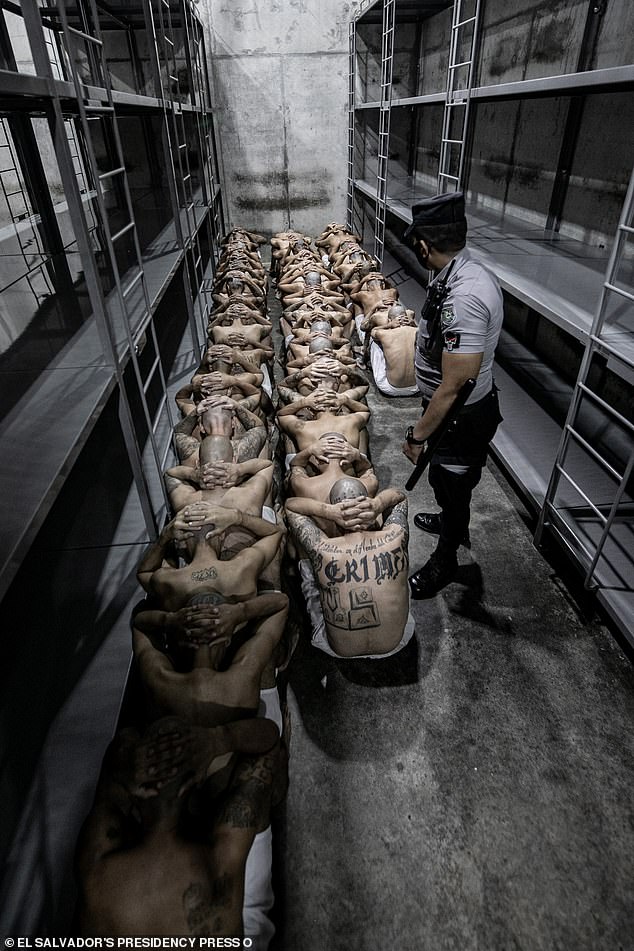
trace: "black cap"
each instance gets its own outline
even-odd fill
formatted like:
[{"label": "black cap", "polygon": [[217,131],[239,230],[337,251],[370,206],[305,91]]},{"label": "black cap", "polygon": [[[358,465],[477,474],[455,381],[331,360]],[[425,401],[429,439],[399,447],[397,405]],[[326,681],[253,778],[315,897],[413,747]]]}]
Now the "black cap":
[{"label": "black cap", "polygon": [[406,230],[403,237],[408,238],[416,228],[433,227],[466,222],[464,196],[463,192],[458,191],[441,194],[412,205],[412,223]]}]

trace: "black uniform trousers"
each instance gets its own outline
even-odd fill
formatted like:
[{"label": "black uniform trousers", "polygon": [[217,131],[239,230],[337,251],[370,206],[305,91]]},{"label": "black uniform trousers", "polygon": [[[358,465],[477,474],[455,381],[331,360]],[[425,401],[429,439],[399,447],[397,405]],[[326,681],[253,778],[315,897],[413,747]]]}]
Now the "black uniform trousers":
[{"label": "black uniform trousers", "polygon": [[[487,454],[488,446],[502,420],[499,407],[497,386],[493,385],[491,392],[476,402],[465,406],[449,427],[435,451],[430,462],[428,478],[441,512],[441,522],[438,551],[447,554],[455,553],[468,532],[472,492],[480,481]],[[468,467],[464,473],[456,473],[446,469],[447,465]]]}]

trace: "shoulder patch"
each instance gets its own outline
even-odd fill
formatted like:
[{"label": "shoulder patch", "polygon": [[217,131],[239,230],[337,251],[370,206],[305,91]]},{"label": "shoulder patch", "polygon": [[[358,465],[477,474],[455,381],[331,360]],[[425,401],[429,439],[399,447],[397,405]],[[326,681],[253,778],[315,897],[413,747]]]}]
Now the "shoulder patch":
[{"label": "shoulder patch", "polygon": [[448,352],[452,352],[460,347],[460,334],[455,332],[448,331],[443,334],[444,338],[445,348]]},{"label": "shoulder patch", "polygon": [[455,313],[453,309],[453,306],[449,305],[450,306],[443,307],[441,311],[440,320],[441,326],[443,330],[451,325],[455,319]]}]

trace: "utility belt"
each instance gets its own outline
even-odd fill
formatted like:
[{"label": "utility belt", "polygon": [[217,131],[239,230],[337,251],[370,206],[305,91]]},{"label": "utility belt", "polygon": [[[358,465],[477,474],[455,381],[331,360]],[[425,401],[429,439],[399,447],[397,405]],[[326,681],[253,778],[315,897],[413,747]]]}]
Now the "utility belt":
[{"label": "utility belt", "polygon": [[[470,412],[475,413],[479,412],[482,407],[486,405],[486,401],[497,400],[496,394],[500,391],[494,381],[491,389],[487,394],[471,404],[465,404],[458,414],[459,418]],[[421,401],[421,405],[424,413],[431,401],[431,398],[423,397]]]},{"label": "utility belt", "polygon": [[[503,418],[500,412],[497,387],[494,382],[490,391],[483,397],[473,403],[465,405],[451,423],[432,456],[431,463],[450,465],[483,466],[486,460],[488,446]],[[423,399],[423,413],[431,400]]]}]

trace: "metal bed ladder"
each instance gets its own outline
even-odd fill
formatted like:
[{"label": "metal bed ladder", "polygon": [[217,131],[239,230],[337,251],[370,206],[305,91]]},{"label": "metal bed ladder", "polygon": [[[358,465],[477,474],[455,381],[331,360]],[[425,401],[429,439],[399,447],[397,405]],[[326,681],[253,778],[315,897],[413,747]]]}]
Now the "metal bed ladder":
[{"label": "metal bed ladder", "polygon": [[354,180],[355,176],[354,169],[355,125],[355,81],[356,71],[355,67],[356,55],[356,22],[353,18],[349,24],[349,57],[348,80],[348,134],[347,157],[348,176],[347,185],[347,226],[349,230],[354,231]]},{"label": "metal bed ladder", "polygon": [[[218,211],[215,196],[213,160],[213,127],[208,113],[203,111],[209,108],[200,44],[202,26],[197,20],[188,0],[180,0],[181,5],[185,44],[185,50],[189,74],[192,79],[192,105],[198,106],[194,113],[199,154],[200,182],[202,189],[202,203],[212,217],[211,225],[216,236],[217,226],[216,218]],[[195,284],[193,306],[204,339],[207,334],[207,327],[211,309],[208,297],[202,292],[202,286],[209,271],[215,272],[215,262],[212,255],[207,266],[203,266],[203,253],[200,238],[201,229],[199,227],[192,236],[192,276]]]},{"label": "metal bed ladder", "polygon": [[[624,518],[634,526],[631,506],[626,507],[625,499],[634,469],[634,423],[606,401],[597,395],[590,385],[589,376],[595,355],[617,361],[631,380],[634,373],[634,294],[625,288],[624,264],[628,263],[625,253],[626,242],[634,235],[634,174],[633,170],[607,268],[599,303],[587,342],[573,396],[535,534],[535,544],[540,545],[545,527],[557,534],[572,553],[581,560],[585,570],[584,587],[594,590],[602,585],[597,575],[607,542],[614,539],[615,520]],[[584,400],[601,410],[610,421],[631,437],[629,458],[622,460],[621,471],[579,432],[579,418]],[[574,451],[580,449],[616,484],[611,502],[595,502],[579,484],[574,474]],[[566,506],[557,504],[557,495],[562,479],[581,497],[600,529],[600,534],[594,541],[578,530],[563,515]],[[619,329],[605,326],[609,306],[616,302],[625,305],[628,322],[624,327],[621,317]]]},{"label": "metal bed ladder", "polygon": [[461,190],[464,185],[464,172],[465,148],[469,127],[470,100],[474,79],[474,70],[477,52],[478,31],[480,11],[480,0],[455,0],[452,21],[446,96],[443,119],[437,188],[437,193]]},{"label": "metal bed ladder", "polygon": [[[149,0],[147,6],[150,30],[153,41],[155,78],[161,93],[164,121],[163,129],[165,157],[172,174],[168,175],[170,192],[175,213],[174,224],[178,244],[186,253],[191,246],[194,257],[197,251],[192,247],[197,231],[195,200],[192,175],[188,154],[188,145],[184,115],[181,103],[177,101],[179,82],[176,54],[176,39],[170,0]],[[199,329],[194,312],[194,290],[191,285],[189,269],[185,267],[183,271],[185,290],[185,299],[193,345],[198,357],[200,349]],[[178,0],[171,0],[184,22],[185,10]],[[183,42],[187,43],[187,32],[183,21],[182,36]]]},{"label": "metal bed ladder", "polygon": [[377,188],[376,199],[374,255],[380,268],[382,268],[384,253],[388,166],[392,86],[394,42],[395,0],[385,0],[383,10],[381,95],[380,105],[377,168]]},{"label": "metal bed ladder", "polygon": [[[0,192],[4,199],[14,230],[15,238],[24,262],[23,278],[29,286],[38,307],[54,290],[45,268],[38,268],[40,254],[44,260],[45,254],[37,227],[34,223],[31,203],[24,184],[20,167],[15,154],[7,118],[0,116]],[[28,238],[22,233],[25,226],[28,230]],[[36,282],[41,285],[38,290]]]}]

